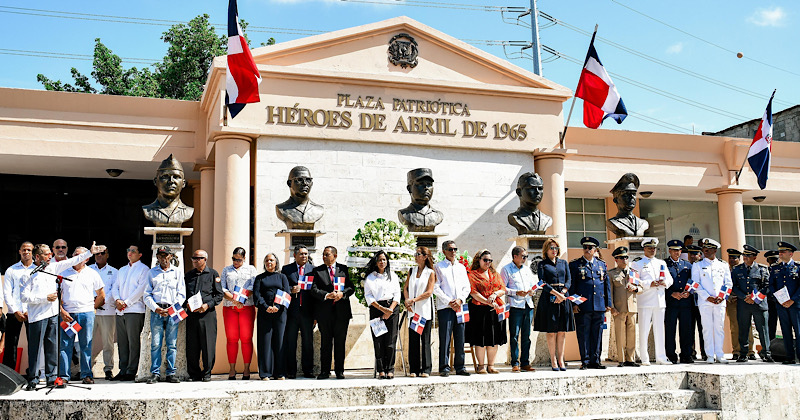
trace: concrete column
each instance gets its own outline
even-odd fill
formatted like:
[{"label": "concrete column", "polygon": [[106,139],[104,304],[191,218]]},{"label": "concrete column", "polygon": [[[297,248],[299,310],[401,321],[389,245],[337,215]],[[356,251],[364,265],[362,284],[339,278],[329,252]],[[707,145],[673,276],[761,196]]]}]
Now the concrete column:
[{"label": "concrete column", "polygon": [[229,258],[234,248],[238,246],[250,249],[250,241],[250,154],[251,138],[245,136],[233,134],[224,134],[215,138],[214,202],[213,219],[213,251],[211,255],[212,267],[218,270],[229,264]]},{"label": "concrete column", "polygon": [[190,252],[200,247],[200,239],[202,235],[202,228],[201,224],[202,216],[202,209],[200,204],[202,199],[201,196],[201,190],[200,181],[194,180],[189,182],[189,184],[192,188],[193,194],[193,204],[194,212],[192,220],[192,226],[194,230],[192,234],[189,238],[191,245],[191,249],[186,249]]},{"label": "concrete column", "polygon": [[745,190],[729,188],[723,188],[710,191],[717,194],[718,198],[718,207],[721,249],[724,251],[729,248],[733,248],[741,250],[746,241],[745,236],[745,227],[743,209],[742,194]]},{"label": "concrete column", "polygon": [[552,149],[542,152],[537,152],[534,157],[534,170],[542,177],[544,185],[544,195],[541,203],[539,207],[546,214],[550,215],[553,220],[553,225],[548,229],[547,234],[558,235],[557,239],[561,247],[561,254],[563,258],[567,251],[567,231],[565,197],[564,168],[564,161],[567,151],[563,149]]},{"label": "concrete column", "polygon": [[214,212],[215,190],[214,186],[215,180],[215,168],[210,164],[197,164],[195,170],[199,170],[201,175],[200,186],[200,200],[198,206],[200,209],[199,225],[201,234],[197,241],[198,247],[205,250],[211,254],[213,253],[213,246]]}]

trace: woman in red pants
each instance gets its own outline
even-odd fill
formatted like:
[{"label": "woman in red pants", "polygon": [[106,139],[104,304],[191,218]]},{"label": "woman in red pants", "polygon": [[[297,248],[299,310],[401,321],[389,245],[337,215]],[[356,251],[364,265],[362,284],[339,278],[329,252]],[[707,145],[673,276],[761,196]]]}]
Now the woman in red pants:
[{"label": "woman in red pants", "polygon": [[253,339],[255,312],[252,294],[254,279],[257,274],[256,268],[252,265],[245,263],[246,252],[242,247],[238,247],[233,250],[232,264],[223,268],[221,275],[221,283],[225,294],[224,299],[223,315],[226,335],[228,360],[230,365],[229,380],[236,380],[236,371],[235,367],[238,356],[238,350],[240,340],[244,364],[242,380],[248,380],[250,376],[250,367],[253,351]]}]

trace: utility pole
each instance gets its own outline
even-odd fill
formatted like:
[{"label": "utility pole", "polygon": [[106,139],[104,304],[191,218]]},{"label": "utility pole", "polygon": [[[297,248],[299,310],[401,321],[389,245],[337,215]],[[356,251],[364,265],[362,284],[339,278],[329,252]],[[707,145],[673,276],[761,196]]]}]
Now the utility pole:
[{"label": "utility pole", "polygon": [[532,42],[533,72],[542,77],[541,60],[541,56],[540,51],[541,49],[538,31],[538,12],[536,0],[531,0],[531,20],[532,38]]}]

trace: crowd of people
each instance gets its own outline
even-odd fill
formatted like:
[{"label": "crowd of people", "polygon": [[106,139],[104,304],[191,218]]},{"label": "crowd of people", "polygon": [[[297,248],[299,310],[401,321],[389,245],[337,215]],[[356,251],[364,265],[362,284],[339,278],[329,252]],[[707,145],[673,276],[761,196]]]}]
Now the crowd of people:
[{"label": "crowd of people", "polygon": [[[608,311],[612,316],[618,366],[650,365],[652,352],[656,364],[692,363],[696,360],[695,333],[700,330],[700,357],[708,363],[727,363],[723,350],[725,312],[730,320],[734,360],[742,362],[755,359],[751,324],[755,325],[761,345],[759,355],[765,362],[775,362],[769,347],[779,319],[785,348],[784,363],[800,362],[800,345],[794,341],[800,329],[800,265],[792,259],[795,246],[784,241],[766,255],[770,265],[757,264],[758,249],[746,244],[742,250],[728,249],[728,264],[716,257],[720,243],[706,237],[697,246],[689,236],[667,242],[668,259],[656,258],[657,238],[647,238],[642,242],[643,256],[630,261],[631,251],[623,246],[612,251],[615,267],[610,269],[600,257],[597,238],[581,238],[583,256],[568,262],[563,259],[559,242],[551,238],[544,243],[540,262],[529,265],[527,249],[519,246],[512,248],[512,261],[497,271],[490,250],[479,250],[468,267],[458,261],[458,248],[453,240],[442,243],[444,259],[435,264],[430,248],[417,247],[414,264],[401,282],[387,252],[377,251],[367,265],[363,285],[374,345],[376,377],[394,379],[396,344],[401,331],[408,336],[409,376],[426,378],[432,374],[431,329],[436,316],[439,336],[438,375],[470,375],[465,364],[465,342],[473,349],[476,374],[496,374],[495,360],[499,348],[509,342],[512,372],[533,372],[531,329],[546,334],[552,371],[565,371],[565,333],[576,331],[580,355],[580,369],[601,369],[602,337]],[[356,292],[346,265],[337,263],[338,251],[331,245],[322,250],[323,265],[313,266],[306,246],[293,248],[293,262],[282,266],[276,253],[267,253],[261,270],[247,263],[245,248],[234,248],[230,263],[220,273],[208,266],[208,252],[196,249],[191,255],[191,269],[185,272],[175,265],[176,253],[165,245],[156,250],[157,263],[152,269],[140,261],[143,254],[135,244],[127,248],[127,265],[117,269],[108,264],[109,251],[105,246],[77,247],[69,258],[66,241],[59,239],[52,246],[24,242],[19,249],[20,261],[6,271],[2,290],[7,312],[3,365],[17,366],[17,348],[23,325],[28,339],[28,389],[34,389],[42,377],[48,385],[63,387],[71,380],[71,364],[80,365],[80,382],[92,384],[94,359],[102,353],[106,381],[134,381],[138,373],[141,331],[149,310],[151,364],[147,384],[161,380],[162,347],[166,347],[165,381],[176,383],[178,324],[185,321],[187,370],[191,381],[211,381],[217,334],[216,306],[222,305],[230,380],[237,379],[236,363],[240,349],[245,366],[240,378],[250,379],[254,334],[260,380],[314,378],[314,351],[319,351],[321,367],[316,379],[344,378],[345,342],[352,313],[349,297]],[[114,342],[118,347],[118,374],[113,374]],[[322,344],[315,350],[313,330],[318,325]],[[299,370],[296,356],[298,335],[301,343]],[[648,337],[653,332],[654,348],[649,348]]]}]

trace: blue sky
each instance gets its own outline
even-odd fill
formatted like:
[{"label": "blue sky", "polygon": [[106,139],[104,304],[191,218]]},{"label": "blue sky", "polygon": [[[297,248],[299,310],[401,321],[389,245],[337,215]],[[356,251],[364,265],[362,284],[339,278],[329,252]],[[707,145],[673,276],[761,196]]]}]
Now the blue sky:
[{"label": "blue sky", "polygon": [[[735,0],[648,2],[629,0],[538,0],[538,9],[561,22],[554,25],[545,18],[539,18],[541,44],[582,63],[589,43],[589,34],[597,23],[599,27],[597,49],[602,62],[610,72],[631,115],[621,126],[607,120],[602,129],[668,132],[716,131],[749,119],[760,118],[773,89],[778,89],[773,110],[778,111],[798,103],[800,84],[800,59],[796,45],[800,4],[791,1],[759,2]],[[37,73],[70,82],[69,69],[74,66],[85,74],[91,73],[91,60],[53,58],[53,53],[91,57],[95,37],[99,38],[120,57],[159,61],[167,47],[159,38],[170,24],[156,20],[186,21],[202,13],[209,14],[219,33],[223,33],[228,1],[192,0],[117,2],[86,0],[78,2],[5,0],[0,6],[0,36],[7,40],[0,49],[0,87],[43,89],[36,79]],[[427,0],[239,0],[239,14],[253,26],[248,34],[255,47],[272,35],[279,42],[406,15],[497,56],[530,70],[533,62],[519,57],[519,47],[503,46],[496,41],[531,41],[530,16],[515,24],[518,13],[498,11],[498,7],[529,8],[530,1]],[[582,67],[566,58],[557,58],[543,51],[543,76],[574,90]],[[581,104],[579,99],[569,126],[581,126]],[[124,65],[142,67],[141,61],[129,61]],[[570,104],[565,103],[565,118]]]}]

